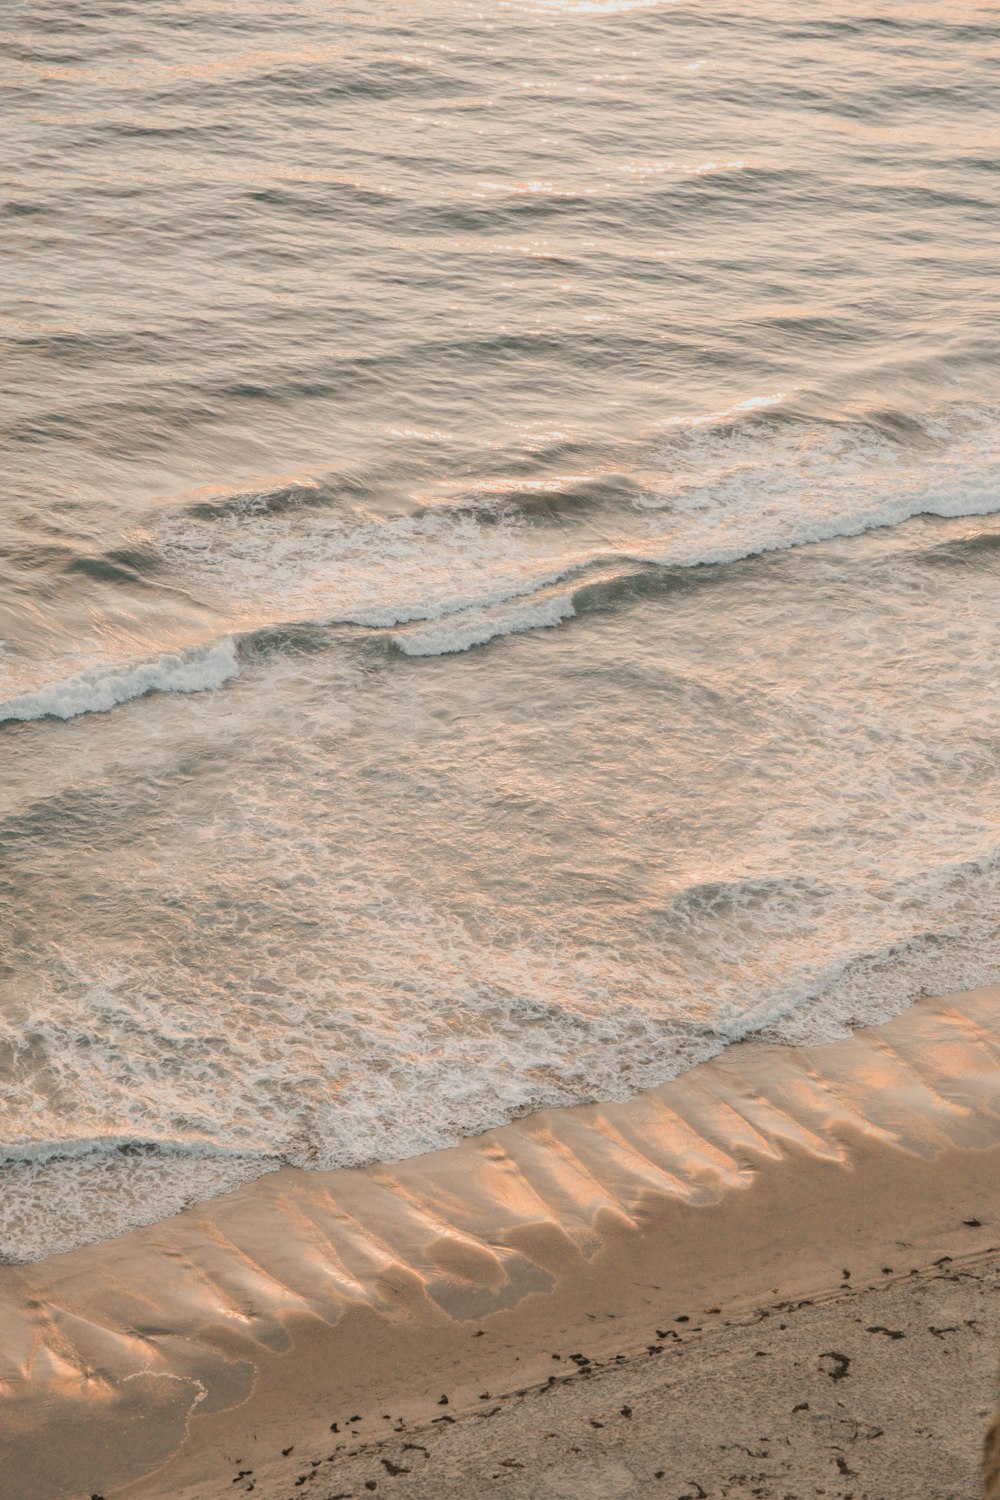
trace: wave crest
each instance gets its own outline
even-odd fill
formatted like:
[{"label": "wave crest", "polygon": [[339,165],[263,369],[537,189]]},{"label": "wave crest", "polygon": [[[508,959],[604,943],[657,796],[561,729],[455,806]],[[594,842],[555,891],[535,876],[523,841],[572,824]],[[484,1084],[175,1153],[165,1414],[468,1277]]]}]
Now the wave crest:
[{"label": "wave crest", "polygon": [[236,644],[230,637],[217,643],[185,652],[163,653],[154,659],[121,665],[92,667],[80,673],[46,685],[35,691],[0,701],[0,723],[11,721],[31,721],[49,717],[67,720],[86,713],[104,712],[123,702],[154,692],[195,692],[215,689],[239,674],[239,662]]}]

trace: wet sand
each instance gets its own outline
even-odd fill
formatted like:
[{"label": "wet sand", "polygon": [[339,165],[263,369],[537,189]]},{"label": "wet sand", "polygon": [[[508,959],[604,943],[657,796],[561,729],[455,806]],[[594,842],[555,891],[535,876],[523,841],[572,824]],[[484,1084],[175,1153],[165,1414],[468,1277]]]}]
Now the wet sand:
[{"label": "wet sand", "polygon": [[920,1003],[889,1024],[819,1048],[745,1046],[626,1103],[536,1114],[457,1148],[386,1167],[331,1173],[278,1172],[160,1225],[28,1267],[1,1269],[0,1461],[10,1499],[201,1500],[247,1492],[262,1500],[392,1493],[399,1496],[664,1494],[973,1499],[1000,1338],[1000,995],[1000,987]]}]

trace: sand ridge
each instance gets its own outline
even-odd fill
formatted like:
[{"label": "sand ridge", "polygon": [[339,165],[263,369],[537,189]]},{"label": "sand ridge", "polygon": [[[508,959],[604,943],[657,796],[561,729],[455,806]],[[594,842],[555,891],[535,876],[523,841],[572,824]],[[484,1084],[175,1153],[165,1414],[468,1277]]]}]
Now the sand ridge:
[{"label": "sand ridge", "polygon": [[3,1343],[0,1455],[18,1500],[74,1500],[91,1495],[208,1499],[235,1482],[231,1458],[257,1444],[254,1485],[281,1484],[284,1447],[316,1455],[356,1417],[353,1431],[449,1425],[482,1397],[547,1384],[557,1365],[631,1360],[698,1329],[724,1328],[749,1301],[798,1299],[844,1282],[878,1284],[891,1246],[920,1273],[943,1255],[970,1255],[993,1247],[1000,1150],[1000,987],[920,1003],[903,1017],[840,1042],[803,1050],[749,1044],[626,1103],[544,1112],[444,1152],[393,1165],[333,1173],[278,1172],[158,1226],[28,1267],[0,1270]]}]

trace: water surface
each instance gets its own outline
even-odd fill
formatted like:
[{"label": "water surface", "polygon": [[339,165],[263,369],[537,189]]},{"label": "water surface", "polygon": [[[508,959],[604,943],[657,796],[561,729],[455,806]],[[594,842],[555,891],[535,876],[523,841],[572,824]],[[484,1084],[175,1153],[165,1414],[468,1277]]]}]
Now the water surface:
[{"label": "water surface", "polygon": [[916,995],[995,979],[999,947],[1000,381],[996,338],[1000,216],[995,99],[1000,31],[991,5],[544,3],[329,4],[52,2],[5,15],[2,305],[4,500],[0,529],[0,1133],[2,1254],[25,1259],[149,1221],[282,1162],[329,1166],[413,1155],[545,1104],[627,1096],[747,1036],[822,1040],[904,1009]]}]

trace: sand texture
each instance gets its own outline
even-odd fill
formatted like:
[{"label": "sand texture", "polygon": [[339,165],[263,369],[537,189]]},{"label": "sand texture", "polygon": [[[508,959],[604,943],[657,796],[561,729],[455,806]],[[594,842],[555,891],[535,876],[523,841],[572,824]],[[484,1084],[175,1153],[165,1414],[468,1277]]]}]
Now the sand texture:
[{"label": "sand texture", "polygon": [[1000,988],[921,1002],[887,1026],[808,1050],[748,1044],[630,1102],[537,1114],[454,1149],[386,1167],[329,1173],[278,1172],[157,1226],[30,1266],[0,1270],[0,1450],[5,1500],[209,1500],[246,1491],[261,1500],[371,1493],[541,1495],[689,1494],[974,1500],[980,1440],[994,1399],[996,1261],[1000,1237]]},{"label": "sand texture", "polygon": [[[441,1500],[483,1494],[502,1500],[615,1500],[619,1496],[663,1496],[670,1500],[703,1500],[718,1497],[793,1500],[821,1494],[832,1500],[970,1500],[979,1493],[978,1460],[1000,1331],[1000,1256],[951,1261],[927,1274],[817,1300],[754,1309],[746,1321],[643,1354],[622,1365],[584,1366],[553,1386],[488,1402],[451,1425],[423,1427],[327,1456],[294,1449],[285,1460],[287,1478],[273,1474],[254,1485],[257,1495],[362,1500],[373,1491],[400,1500]],[[253,1492],[254,1474],[246,1474],[233,1493]]]}]

